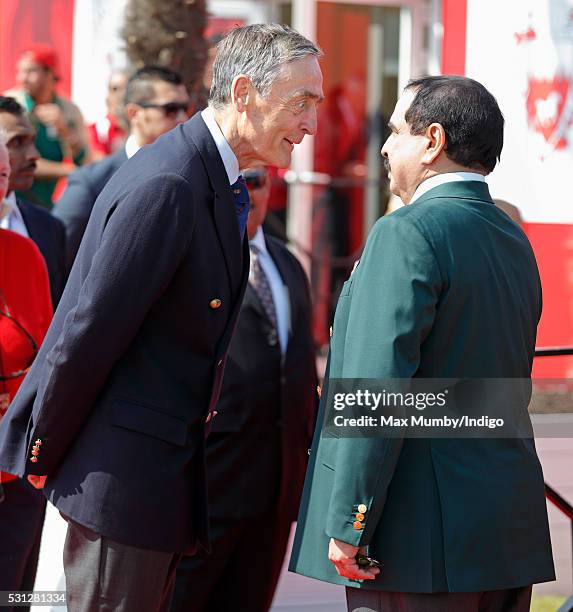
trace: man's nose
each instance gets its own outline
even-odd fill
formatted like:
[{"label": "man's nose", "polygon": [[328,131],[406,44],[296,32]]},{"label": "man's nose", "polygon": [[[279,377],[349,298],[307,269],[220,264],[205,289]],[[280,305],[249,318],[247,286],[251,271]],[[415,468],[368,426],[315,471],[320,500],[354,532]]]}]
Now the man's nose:
[{"label": "man's nose", "polygon": [[313,106],[306,115],[304,123],[302,128],[305,133],[309,135],[315,135],[317,131],[317,126],[318,120],[316,107]]},{"label": "man's nose", "polygon": [[27,159],[31,161],[37,161],[40,157],[39,151],[37,149],[34,143],[33,142],[28,146],[27,153]]}]

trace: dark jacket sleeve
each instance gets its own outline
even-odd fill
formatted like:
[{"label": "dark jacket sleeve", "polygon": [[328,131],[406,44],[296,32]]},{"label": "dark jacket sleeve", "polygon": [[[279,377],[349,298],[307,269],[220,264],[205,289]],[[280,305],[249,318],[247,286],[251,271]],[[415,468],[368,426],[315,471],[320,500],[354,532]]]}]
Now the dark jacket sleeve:
[{"label": "dark jacket sleeve", "polygon": [[312,381],[312,392],[314,400],[314,409],[311,422],[309,424],[307,445],[310,450],[316,425],[320,398],[318,375],[317,375],[315,355],[316,351],[312,330],[313,326],[312,317],[313,310],[312,305],[312,299],[309,281],[307,275],[299,261],[294,255],[287,250],[289,256],[292,258],[293,264],[300,278],[300,283],[303,295],[303,307],[305,332],[308,338],[309,348],[313,358]]},{"label": "dark jacket sleeve", "polygon": [[[68,312],[59,338],[46,357],[46,363],[34,403],[34,420],[31,439],[41,438],[48,442],[57,435],[58,441],[51,444],[53,450],[28,469],[30,473],[49,475],[58,464],[84,423],[110,372],[136,335],[152,305],[163,295],[189,246],[193,231],[194,219],[193,194],[187,182],[177,174],[162,174],[146,181],[119,201],[111,213],[79,295],[76,306]],[[94,364],[93,355],[97,355],[97,368]]]},{"label": "dark jacket sleeve", "polygon": [[50,283],[52,303],[55,310],[61,297],[67,280],[68,272],[66,261],[66,249],[65,228],[62,222],[43,208],[19,198],[17,202],[24,220],[30,238],[35,242],[43,256],[47,265]]},{"label": "dark jacket sleeve", "polygon": [[58,219],[52,218],[53,231],[54,235],[56,267],[54,273],[51,278],[51,290],[53,306],[55,311],[61,297],[66,284],[69,272],[69,268],[67,262],[66,239],[66,232],[63,223]]},{"label": "dark jacket sleeve", "polygon": [[69,178],[68,183],[63,195],[56,204],[53,214],[62,221],[65,227],[66,253],[66,269],[70,270],[78,250],[92,210],[98,195],[98,192],[90,180],[86,168],[73,173]]}]

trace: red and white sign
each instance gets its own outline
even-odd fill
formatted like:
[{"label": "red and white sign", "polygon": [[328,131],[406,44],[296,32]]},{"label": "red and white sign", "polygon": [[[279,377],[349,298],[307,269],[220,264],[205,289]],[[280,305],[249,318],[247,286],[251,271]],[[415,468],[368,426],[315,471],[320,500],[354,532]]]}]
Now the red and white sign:
[{"label": "red and white sign", "polygon": [[525,220],[534,223],[573,223],[573,207],[566,182],[573,168],[573,0],[523,0],[518,3],[499,2],[495,0],[468,0],[467,16],[466,75],[481,81],[497,98],[506,119],[506,139],[501,164],[488,180],[493,195],[507,200],[519,207]]},{"label": "red and white sign", "polygon": [[[501,162],[487,180],[493,197],[507,200],[519,208],[525,221],[524,227],[534,247],[542,278],[544,297],[544,310],[538,334],[538,346],[556,346],[573,345],[573,0],[521,0],[517,2],[500,2],[496,0],[443,0],[444,24],[443,68],[445,73],[459,72],[482,82],[496,97],[506,120],[505,141]],[[533,373],[538,377],[565,377],[573,375],[573,357],[537,358]]]},{"label": "red and white sign", "polygon": [[70,96],[81,109],[87,122],[92,122],[104,116],[108,79],[113,69],[125,66],[126,62],[119,34],[123,21],[123,13],[127,0],[0,0],[0,92],[15,86],[16,64],[21,54],[31,43],[44,42],[54,46],[58,55],[61,79],[57,89],[65,96]]}]

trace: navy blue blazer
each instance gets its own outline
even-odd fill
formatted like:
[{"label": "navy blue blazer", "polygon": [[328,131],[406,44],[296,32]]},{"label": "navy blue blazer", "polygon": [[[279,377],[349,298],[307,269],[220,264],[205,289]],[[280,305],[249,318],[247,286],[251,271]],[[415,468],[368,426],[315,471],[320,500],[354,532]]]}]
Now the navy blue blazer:
[{"label": "navy blue blazer", "polygon": [[62,196],[57,202],[52,214],[63,222],[66,230],[67,261],[68,269],[71,269],[93,208],[97,198],[114,173],[128,160],[123,146],[119,151],[99,161],[80,168],[70,175],[67,186]]},{"label": "navy blue blazer", "polygon": [[199,113],[129,159],[108,183],[97,200],[60,303],[39,354],[0,425],[0,469],[22,477],[29,474],[48,475],[45,494],[64,515],[102,535],[133,546],[173,552],[192,552],[199,545],[208,546],[207,501],[204,464],[206,419],[213,410],[218,399],[227,351],[248,279],[248,241],[241,243],[233,199],[225,169],[211,136]]},{"label": "navy blue blazer", "polygon": [[68,269],[66,265],[66,238],[64,226],[61,221],[55,218],[45,209],[17,197],[17,205],[20,211],[30,238],[35,242],[46,262],[50,283],[52,301],[54,308],[56,308],[63,292],[67,278]]}]

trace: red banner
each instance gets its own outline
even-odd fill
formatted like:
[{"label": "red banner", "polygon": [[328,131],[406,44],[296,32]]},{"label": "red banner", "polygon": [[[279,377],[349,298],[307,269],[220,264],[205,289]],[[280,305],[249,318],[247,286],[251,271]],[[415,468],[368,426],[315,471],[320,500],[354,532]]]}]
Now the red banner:
[{"label": "red banner", "polygon": [[54,46],[58,54],[61,79],[58,90],[63,94],[69,97],[71,89],[71,73],[73,34],[74,0],[0,0],[0,92],[15,86],[16,64],[22,52],[32,43],[48,43]]}]

